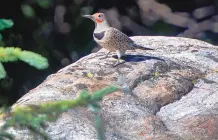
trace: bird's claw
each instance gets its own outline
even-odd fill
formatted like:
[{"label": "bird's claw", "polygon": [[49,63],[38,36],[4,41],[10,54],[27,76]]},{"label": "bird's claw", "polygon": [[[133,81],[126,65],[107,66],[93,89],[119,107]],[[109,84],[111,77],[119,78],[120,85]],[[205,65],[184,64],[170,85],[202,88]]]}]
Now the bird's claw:
[{"label": "bird's claw", "polygon": [[121,64],[125,63],[125,59],[124,61],[123,59],[121,63],[119,58],[117,61],[113,66],[115,67]]}]

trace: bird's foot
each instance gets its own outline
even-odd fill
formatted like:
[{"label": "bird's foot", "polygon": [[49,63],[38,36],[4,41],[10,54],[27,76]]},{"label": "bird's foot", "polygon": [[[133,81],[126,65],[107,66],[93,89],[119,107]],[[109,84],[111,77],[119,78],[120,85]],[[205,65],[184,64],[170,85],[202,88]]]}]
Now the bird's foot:
[{"label": "bird's foot", "polygon": [[115,67],[121,64],[125,63],[125,60],[118,59],[117,61],[113,66]]}]

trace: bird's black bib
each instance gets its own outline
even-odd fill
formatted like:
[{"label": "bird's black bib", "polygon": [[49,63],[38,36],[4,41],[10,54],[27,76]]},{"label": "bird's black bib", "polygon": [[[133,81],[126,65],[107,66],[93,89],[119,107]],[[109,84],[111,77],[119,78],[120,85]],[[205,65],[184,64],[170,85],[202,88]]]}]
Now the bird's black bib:
[{"label": "bird's black bib", "polygon": [[100,40],[104,37],[105,33],[105,31],[99,33],[95,33],[93,34],[96,39]]}]

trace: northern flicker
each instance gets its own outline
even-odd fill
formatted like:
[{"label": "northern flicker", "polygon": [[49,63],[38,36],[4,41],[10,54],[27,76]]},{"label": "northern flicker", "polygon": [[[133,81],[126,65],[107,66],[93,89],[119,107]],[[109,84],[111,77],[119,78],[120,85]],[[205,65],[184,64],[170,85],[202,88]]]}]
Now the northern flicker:
[{"label": "northern flicker", "polygon": [[102,47],[108,50],[108,52],[105,57],[107,57],[110,53],[111,52],[116,52],[116,53],[118,57],[116,64],[113,66],[116,66],[121,63],[120,62],[121,57],[125,54],[126,50],[142,49],[145,50],[152,50],[154,49],[145,48],[138,45],[134,43],[135,42],[128,37],[128,36],[117,29],[110,27],[110,26],[104,13],[96,13],[92,15],[83,15],[83,17],[89,18],[95,22],[95,29],[93,33],[93,37],[96,42]]}]

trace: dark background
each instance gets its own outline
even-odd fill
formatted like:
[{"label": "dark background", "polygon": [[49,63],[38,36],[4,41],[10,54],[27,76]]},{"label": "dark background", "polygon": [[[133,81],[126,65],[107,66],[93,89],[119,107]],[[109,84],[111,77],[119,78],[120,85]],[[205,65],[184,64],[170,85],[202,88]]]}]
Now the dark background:
[{"label": "dark background", "polygon": [[[218,1],[214,0],[128,0],[2,0],[0,3],[0,18],[12,19],[14,21],[14,25],[12,28],[2,31],[4,45],[2,47],[11,46],[21,47],[24,50],[29,50],[40,54],[49,59],[50,66],[47,70],[37,70],[22,62],[10,63],[3,63],[8,74],[6,78],[0,81],[0,99],[10,104],[14,103],[17,99],[42,82],[49,74],[54,73],[65,66],[70,64],[82,57],[98,50],[99,48],[92,38],[92,32],[94,28],[94,23],[87,19],[81,17],[82,14],[92,14],[96,12],[104,12],[107,16],[111,25],[121,30],[130,36],[139,35],[150,35],[155,36],[159,35],[166,36],[180,36],[199,39],[209,42],[216,45],[218,42],[217,32],[218,34]],[[42,1],[47,2],[43,4]]]}]

